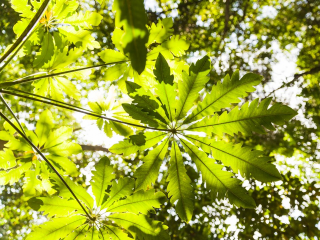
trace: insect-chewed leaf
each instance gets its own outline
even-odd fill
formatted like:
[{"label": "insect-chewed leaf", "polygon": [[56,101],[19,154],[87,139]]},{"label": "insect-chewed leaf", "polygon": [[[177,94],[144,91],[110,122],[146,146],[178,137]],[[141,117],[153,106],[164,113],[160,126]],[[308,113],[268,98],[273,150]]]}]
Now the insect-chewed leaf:
[{"label": "insect-chewed leaf", "polygon": [[164,194],[161,192],[155,192],[152,188],[152,190],[145,191],[141,190],[137,192],[123,200],[115,203],[106,210],[109,212],[129,212],[138,214],[140,213],[144,214],[148,214],[149,211],[153,211],[154,209],[152,208],[160,208],[160,205],[164,202],[166,198]]},{"label": "insect-chewed leaf", "polygon": [[92,191],[95,197],[97,207],[101,205],[105,194],[105,191],[111,183],[111,180],[114,179],[113,168],[110,164],[110,160],[106,157],[102,157],[98,163],[95,166],[96,171],[93,172],[93,176],[91,181],[90,182],[90,183],[92,187]]},{"label": "insect-chewed leaf", "polygon": [[188,222],[192,217],[194,206],[194,190],[191,184],[191,181],[187,174],[183,163],[183,159],[179,148],[177,143],[173,141],[173,144],[171,148],[169,174],[167,180],[169,183],[167,188],[168,192],[168,197],[171,197],[169,201],[173,204],[178,201],[176,205],[176,210],[181,219]]},{"label": "insect-chewed leaf", "polygon": [[129,53],[131,61],[132,67],[140,74],[142,73],[145,67],[147,50],[145,45],[148,40],[148,31],[146,27],[147,22],[147,18],[144,6],[143,0],[114,0],[113,8],[116,12],[116,26],[119,27],[123,26],[124,32],[121,43],[125,53]]},{"label": "insect-chewed leaf", "polygon": [[247,93],[252,92],[255,90],[254,86],[258,85],[261,81],[262,77],[256,74],[249,73],[245,75],[239,80],[239,70],[233,73],[231,80],[228,74],[224,79],[223,82],[219,82],[213,87],[211,91],[191,114],[187,117],[184,123],[187,123],[203,118],[201,117],[213,115],[214,112],[219,111],[223,108],[229,107],[233,103],[240,103],[240,97],[242,98],[247,96]]},{"label": "insect-chewed leaf", "polygon": [[240,132],[244,135],[250,135],[254,132],[261,133],[265,133],[264,127],[271,130],[274,130],[272,123],[281,125],[285,123],[285,121],[289,120],[297,114],[296,111],[292,110],[291,108],[278,103],[274,104],[272,107],[268,108],[271,101],[271,98],[264,99],[258,106],[259,99],[255,99],[249,106],[249,103],[245,103],[240,109],[237,107],[233,109],[230,113],[224,112],[221,116],[215,115],[211,118],[208,119],[206,118],[199,122],[189,127],[188,130],[197,131],[204,131],[208,133],[212,132],[219,135],[226,133],[230,135],[237,134]]},{"label": "insect-chewed leaf", "polygon": [[41,52],[37,54],[37,55],[33,64],[35,68],[36,67],[41,67],[42,65],[50,60],[52,55],[54,54],[54,44],[52,35],[48,32],[44,34],[43,39],[41,45]]},{"label": "insect-chewed leaf", "polygon": [[162,161],[164,158],[167,152],[168,146],[168,140],[165,140],[165,141],[149,152],[142,160],[144,164],[138,168],[134,174],[134,178],[135,176],[137,178],[136,183],[136,190],[144,189],[142,190],[144,190],[150,187],[152,183],[154,183],[158,176],[158,174]]},{"label": "insect-chewed leaf", "polygon": [[167,226],[163,225],[162,224],[161,222],[152,220],[142,214],[138,215],[131,213],[121,213],[117,214],[114,214],[108,217],[116,223],[125,228],[133,235],[135,239],[154,240],[163,240],[170,239],[170,237],[167,231]]},{"label": "insect-chewed leaf", "polygon": [[27,236],[26,240],[37,240],[41,239],[50,240],[55,240],[60,239],[65,237],[78,227],[84,224],[86,220],[86,217],[77,215],[78,216],[72,216],[60,218],[55,218],[51,221],[45,223],[40,226],[35,228],[33,232],[32,232]]},{"label": "insect-chewed leaf", "polygon": [[248,147],[242,147],[241,144],[234,145],[231,143],[227,143],[223,141],[218,141],[210,139],[193,136],[187,136],[188,139],[194,142],[198,142],[203,150],[208,153],[211,153],[214,158],[222,161],[225,166],[231,166],[232,170],[237,173],[239,171],[244,176],[248,178],[251,176],[260,181],[265,182],[281,180],[282,179],[280,174],[274,165],[270,161],[270,157],[262,157],[262,151],[253,150]]},{"label": "insect-chewed leaf", "polygon": [[54,165],[59,168],[65,169],[64,170],[67,174],[72,176],[79,172],[78,171],[74,162],[73,162],[66,157],[56,156],[58,155],[50,155],[52,154],[46,156],[46,158]]},{"label": "insect-chewed leaf", "polygon": [[110,190],[109,196],[106,201],[102,204],[101,209],[107,208],[113,204],[113,203],[121,198],[122,198],[131,194],[134,186],[134,180],[129,178],[120,178],[118,181],[118,183],[114,181]]},{"label": "insect-chewed leaf", "polygon": [[208,187],[212,189],[218,198],[223,198],[226,194],[232,204],[243,207],[247,208],[251,208],[255,207],[255,202],[246,192],[240,185],[240,181],[238,179],[234,178],[232,173],[221,170],[222,166],[215,163],[213,159],[208,158],[206,154],[195,146],[186,141],[181,140],[184,147],[186,151],[190,156],[195,163],[199,171],[201,171],[203,178],[208,186]]},{"label": "insect-chewed leaf", "polygon": [[147,113],[142,111],[143,110],[139,108],[132,104],[129,104],[125,103],[123,104],[122,105],[124,110],[133,118],[137,120],[139,120],[143,123],[147,124],[151,126],[156,127],[159,125],[165,125],[160,122],[155,120],[155,118]]},{"label": "insect-chewed leaf", "polygon": [[133,141],[130,141],[130,139],[126,139],[118,143],[113,145],[110,149],[109,147],[110,152],[118,154],[122,154],[125,156],[127,156],[134,153],[138,151],[142,151],[151,147],[162,141],[165,137],[167,133],[159,132],[146,132],[145,134],[144,132],[145,140],[145,144],[141,146],[136,145]]},{"label": "insect-chewed leaf", "polygon": [[164,42],[160,45],[154,48],[149,52],[148,51],[147,58],[149,60],[153,60],[157,58],[159,53],[160,53],[167,59],[174,59],[174,57],[180,57],[185,54],[185,52],[189,47],[189,43],[186,42],[185,38],[182,37],[178,35],[177,35],[170,37],[172,38]]},{"label": "insect-chewed leaf", "polygon": [[172,30],[173,24],[172,18],[166,18],[162,20],[160,19],[159,19],[157,24],[153,23],[152,24],[150,29],[150,33],[147,45],[149,45],[155,42],[160,43],[169,38],[173,33],[173,28]]},{"label": "insect-chewed leaf", "polygon": [[29,170],[32,165],[32,163],[31,162],[27,162],[22,164],[18,167],[11,170],[7,172],[5,171],[0,171],[0,185],[5,185],[9,183],[11,185],[19,180],[23,174]]},{"label": "insect-chewed leaf", "polygon": [[177,103],[176,114],[176,119],[178,120],[184,118],[187,113],[193,105],[193,104],[199,97],[199,91],[203,89],[205,85],[209,80],[210,78],[207,76],[210,71],[210,60],[208,56],[206,56],[201,59],[197,61],[195,65],[193,64],[190,66],[189,75],[183,71],[182,79],[184,80],[178,83],[179,95],[179,99]]},{"label": "insect-chewed leaf", "polygon": [[[78,198],[82,201],[90,208],[92,208],[94,200],[93,199],[87,191],[82,187],[73,182],[70,178],[64,178],[65,181],[69,186]],[[59,188],[58,187],[59,192],[59,196],[63,197],[67,199],[70,198],[74,198],[67,187],[66,187],[58,176],[54,174],[52,174],[51,177],[55,182],[55,184],[57,184]]]}]

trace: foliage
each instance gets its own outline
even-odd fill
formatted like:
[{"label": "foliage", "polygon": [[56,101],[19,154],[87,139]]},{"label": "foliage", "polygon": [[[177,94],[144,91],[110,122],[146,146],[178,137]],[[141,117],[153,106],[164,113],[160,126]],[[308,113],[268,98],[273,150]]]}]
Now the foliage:
[{"label": "foliage", "polygon": [[[314,11],[296,9],[290,4],[276,5],[285,15],[260,20],[258,16],[268,1],[262,3],[239,1],[214,2],[194,1],[171,3],[165,6],[166,0],[158,1],[164,10],[160,18],[156,13],[148,12],[149,20],[155,18],[148,26],[143,1],[115,1],[111,11],[111,4],[101,1],[97,4],[74,1],[52,1],[30,36],[13,54],[19,57],[14,66],[25,71],[6,71],[7,61],[1,69],[1,91],[21,117],[29,107],[9,95],[34,101],[29,112],[34,112],[26,122],[36,125],[35,132],[25,130],[17,118],[13,121],[17,129],[13,129],[9,119],[4,125],[3,141],[9,141],[0,155],[2,185],[14,180],[13,188],[23,187],[26,199],[42,194],[46,197],[31,198],[28,203],[52,219],[38,228],[28,237],[36,239],[50,229],[61,225],[65,231],[54,231],[51,239],[59,239],[64,233],[67,239],[79,233],[79,237],[104,238],[102,234],[113,239],[158,239],[154,232],[158,229],[166,230],[164,225],[147,217],[149,211],[163,203],[165,197],[160,191],[166,190],[170,200],[155,217],[171,227],[166,231],[158,232],[165,238],[182,239],[218,239],[229,236],[225,228],[212,230],[210,210],[203,210],[205,206],[215,205],[215,212],[227,217],[223,212],[225,201],[217,200],[226,197],[236,206],[254,207],[254,199],[258,205],[257,209],[247,210],[227,205],[241,220],[239,237],[246,238],[261,226],[260,232],[271,239],[275,236],[289,237],[290,228],[282,226],[278,231],[269,232],[274,226],[269,222],[256,221],[253,227],[250,218],[263,219],[259,216],[269,215],[268,208],[280,214],[291,214],[281,210],[280,192],[276,198],[269,199],[269,194],[276,190],[273,183],[264,184],[264,189],[254,188],[264,182],[282,180],[284,184],[288,182],[297,187],[277,186],[300,197],[289,196],[293,200],[303,201],[296,189],[311,188],[312,202],[302,203],[316,213],[314,193],[318,187],[314,185],[309,185],[301,179],[283,178],[274,165],[272,156],[279,153],[289,156],[301,152],[310,159],[315,158],[313,151],[317,144],[312,127],[307,128],[296,119],[289,125],[280,126],[274,134],[264,129],[275,130],[274,125],[282,125],[295,115],[295,111],[279,103],[271,103],[271,98],[253,100],[248,93],[253,92],[262,79],[258,74],[246,74],[241,78],[235,69],[240,67],[240,74],[252,69],[264,76],[263,84],[270,80],[270,65],[260,61],[273,55],[271,49],[261,50],[264,46],[270,46],[280,23],[288,20],[287,16],[297,11],[302,14],[297,18]],[[109,137],[121,135],[127,138],[111,148],[112,163],[117,163],[122,158],[126,167],[136,180],[121,177],[129,172],[113,168],[115,175],[103,176],[108,180],[102,181],[102,162],[109,162],[105,158],[98,163],[88,192],[74,183],[75,179],[86,187],[85,180],[68,157],[81,151],[76,143],[64,142],[71,137],[72,128],[64,127],[53,129],[53,118],[47,110],[42,113],[37,124],[33,120],[36,112],[44,108],[43,104],[59,107],[59,111],[49,108],[56,118],[71,125],[66,110],[84,113],[86,119],[95,120],[99,128]],[[134,200],[158,196],[157,204],[149,205],[134,205],[130,208],[120,208],[119,212],[109,216],[123,216],[127,219],[111,222],[110,217],[102,220],[98,213],[113,193],[126,180],[132,190],[124,193],[118,201],[107,207],[120,206]],[[42,3],[35,1],[20,1],[12,0],[13,8],[20,13],[21,19],[14,28],[17,35],[21,35]],[[308,97],[306,116],[312,116],[313,121],[317,122],[315,98],[316,80],[308,77],[308,83],[302,94]],[[317,42],[313,29],[304,31],[313,40],[304,42],[304,49],[299,54],[299,66],[303,69],[314,64],[316,70],[316,60],[309,62],[307,46]],[[107,98],[88,103],[91,111],[81,107],[89,90],[100,87],[107,92]],[[298,30],[293,26],[280,41],[281,48],[301,42],[294,35]],[[255,69],[245,57],[239,57],[239,51],[255,53],[256,48],[260,54],[254,61],[262,65],[263,70]],[[145,223],[152,231],[144,232],[127,224],[128,218]],[[198,54],[206,57],[189,66],[182,58]],[[306,214],[311,222],[307,236],[316,236],[314,229],[317,219],[312,215]],[[29,164],[25,171],[11,179],[7,175],[25,163]],[[173,19],[163,17],[177,6],[179,16]],[[237,45],[246,50],[231,51],[234,37],[233,32],[237,37]],[[257,34],[258,44],[246,44],[251,34]],[[221,65],[224,52],[230,56],[229,67]],[[84,156],[76,164],[82,171],[88,162]],[[50,201],[61,204],[61,209],[45,208]],[[244,179],[250,179],[251,189],[248,195],[245,189]],[[298,21],[297,28],[314,22],[306,17],[306,21]],[[53,146],[45,147],[58,140],[58,150],[52,152]],[[0,202],[13,206],[4,194]],[[10,214],[5,214],[6,218],[11,218],[16,214],[10,207]],[[214,61],[214,70],[203,49]],[[118,231],[121,237],[110,236],[111,231]],[[84,225],[78,228],[76,222],[71,229],[72,219]],[[94,65],[98,61],[98,55],[103,61],[102,65]],[[282,222],[273,214],[273,222]],[[32,81],[33,93],[31,86],[21,84]],[[200,16],[204,24],[195,23]],[[60,140],[60,131],[67,134]],[[215,19],[210,28],[205,25]],[[80,68],[74,67],[79,64],[88,64]],[[311,145],[304,140],[313,138]],[[115,81],[111,86],[104,81]],[[103,224],[94,224],[98,218]],[[109,165],[104,170],[112,172]],[[216,81],[226,74],[223,81]],[[272,33],[265,38],[264,32]],[[282,34],[288,30],[280,28]],[[72,181],[66,175],[73,175]],[[108,48],[100,51],[100,46]],[[35,145],[31,148],[29,140]],[[96,69],[93,75],[90,69]],[[30,75],[21,77],[26,72]]]},{"label": "foliage", "polygon": [[[44,191],[48,192],[50,195],[56,192],[52,187],[53,186],[49,179],[50,171],[48,170],[49,166],[45,162],[38,159],[39,157],[35,151],[24,139],[19,136],[15,138],[16,130],[10,126],[6,121],[4,124],[5,131],[0,131],[0,139],[6,141],[5,148],[4,150],[0,152],[0,166],[2,170],[0,173],[0,181],[1,185],[12,184],[16,183],[21,177],[25,177],[23,188],[25,196],[32,197],[39,195]],[[72,128],[68,127],[63,127],[53,130],[54,124],[52,113],[48,110],[44,110],[40,116],[39,120],[37,123],[35,131],[27,131],[26,134],[32,141],[43,153],[47,153],[46,158],[62,171],[70,175],[74,175],[78,172],[74,163],[67,158],[73,154],[80,153],[82,149],[78,144],[71,142],[70,138],[72,133]]]},{"label": "foliage", "polygon": [[[129,178],[122,178],[117,181],[112,181],[114,177],[112,173],[113,169],[108,158],[104,157],[95,166],[96,170],[90,183],[95,197],[94,199],[81,187],[73,183],[71,179],[67,179],[68,184],[76,193],[89,210],[92,218],[88,218],[83,211],[77,204],[68,190],[57,176],[52,176],[58,186],[59,192],[59,196],[29,199],[29,204],[37,210],[41,211],[51,217],[54,216],[51,221],[45,223],[34,229],[34,230],[26,239],[76,239],[133,239],[127,235],[128,231],[134,238],[147,239],[169,239],[169,235],[166,232],[167,227],[163,225],[158,221],[154,221],[146,216],[149,211],[154,211],[154,207],[158,209],[165,199],[165,195],[160,192],[155,193],[155,190],[141,191],[136,190],[133,194],[134,182]],[[127,196],[127,199],[122,198]]]}]

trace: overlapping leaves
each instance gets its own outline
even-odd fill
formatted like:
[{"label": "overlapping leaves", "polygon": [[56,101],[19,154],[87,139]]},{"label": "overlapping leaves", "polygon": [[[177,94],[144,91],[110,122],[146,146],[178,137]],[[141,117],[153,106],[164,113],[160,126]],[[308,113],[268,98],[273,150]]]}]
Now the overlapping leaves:
[{"label": "overlapping leaves", "polygon": [[[260,104],[258,99],[254,100],[251,104],[247,103],[240,108],[236,106],[229,114],[226,110],[221,114],[217,113],[227,108],[231,108],[233,103],[239,103],[241,98],[246,97],[249,92],[253,92],[262,79],[259,75],[249,73],[240,78],[238,70],[230,77],[226,76],[223,81],[212,87],[211,92],[205,95],[203,100],[199,101],[201,92],[209,80],[210,62],[208,57],[206,56],[190,66],[189,72],[184,72],[177,82],[171,74],[169,66],[164,57],[159,53],[155,66],[154,72],[155,80],[154,91],[145,87],[132,82],[127,82],[127,91],[133,100],[131,104],[123,104],[123,108],[135,119],[157,130],[140,132],[138,136],[144,140],[144,144],[137,144],[129,138],[114,145],[110,150],[115,153],[126,155],[153,147],[142,160],[144,162],[134,173],[136,189],[146,190],[156,181],[160,167],[170,148],[168,179],[169,183],[167,189],[172,203],[176,203],[176,211],[182,219],[188,221],[192,218],[193,204],[195,198],[190,180],[184,167],[182,152],[187,153],[196,166],[207,186],[218,199],[226,197],[235,205],[249,208],[255,206],[254,201],[241,186],[241,181],[237,179],[235,173],[239,173],[244,177],[248,178],[253,177],[263,182],[280,180],[281,176],[269,158],[263,156],[261,152],[222,141],[220,136],[224,134],[235,134],[242,133],[248,136],[251,132],[264,133],[266,128],[274,131],[274,124],[282,124],[296,115],[295,111],[278,103],[269,108],[270,99],[262,100]],[[230,166],[233,171],[226,171],[224,166]],[[206,137],[198,137],[199,134]]]},{"label": "overlapping leaves", "polygon": [[[61,45],[62,38],[67,37],[68,45],[74,44],[77,47],[81,47],[84,49],[92,49],[101,47],[99,44],[94,38],[88,30],[95,26],[99,25],[103,17],[97,13],[88,11],[84,13],[75,11],[79,8],[79,2],[74,0],[69,1],[59,0],[52,0],[42,19],[39,22],[29,40],[29,43],[25,45],[25,50],[30,51],[32,45],[41,45],[41,52],[37,54],[34,64],[35,67],[39,67],[48,62],[54,53],[55,50],[55,46],[62,49],[65,47]],[[29,1],[27,0],[11,0],[13,9],[21,15],[22,19],[15,25],[13,29],[16,34],[19,35],[24,31],[33,16],[40,6],[41,2],[34,0]]]},{"label": "overlapping leaves", "polygon": [[[1,185],[12,184],[16,182],[24,176],[25,178],[23,187],[24,193],[27,197],[31,197],[39,195],[44,191],[52,194],[56,192],[52,187],[53,186],[49,179],[50,171],[48,165],[40,159],[34,150],[25,140],[20,137],[16,136],[16,132],[9,124],[5,123],[4,126],[7,131],[0,131],[0,139],[7,142],[4,150],[0,152],[0,182]],[[68,127],[61,127],[54,130],[54,126],[52,114],[49,110],[45,110],[40,116],[39,120],[37,123],[35,131],[27,131],[26,134],[39,149],[46,154],[47,159],[57,168],[62,172],[72,175],[77,174],[77,169],[75,164],[67,158],[73,154],[80,153],[82,149],[78,144],[71,142],[70,138],[72,134],[72,128]]]},{"label": "overlapping leaves", "polygon": [[56,176],[52,176],[56,184],[59,191],[59,196],[37,198],[29,200],[30,206],[39,211],[43,211],[49,217],[53,217],[50,221],[43,224],[36,228],[27,238],[27,240],[40,239],[52,240],[67,239],[108,239],[117,240],[144,239],[146,240],[171,239],[166,231],[167,227],[160,222],[152,219],[147,216],[149,212],[154,212],[154,208],[159,208],[165,199],[165,195],[161,192],[138,190],[134,190],[134,180],[130,178],[121,178],[117,181],[114,180],[113,169],[108,158],[104,156],[95,166],[96,171],[93,172],[93,177],[90,183],[91,185],[94,198],[83,188],[77,185],[69,179],[66,179],[68,184],[73,190],[81,201],[86,207],[91,217],[86,216],[84,212],[74,199],[70,193],[62,183]]}]

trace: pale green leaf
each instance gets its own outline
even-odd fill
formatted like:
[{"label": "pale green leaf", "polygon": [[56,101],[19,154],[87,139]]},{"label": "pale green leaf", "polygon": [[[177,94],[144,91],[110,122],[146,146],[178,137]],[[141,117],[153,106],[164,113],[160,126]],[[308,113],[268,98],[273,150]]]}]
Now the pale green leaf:
[{"label": "pale green leaf", "polygon": [[186,116],[187,113],[193,105],[195,101],[199,98],[199,92],[204,88],[205,84],[209,81],[209,77],[207,76],[210,71],[210,60],[208,56],[206,56],[201,59],[197,61],[195,65],[191,65],[189,72],[189,75],[182,71],[182,78],[183,80],[178,83],[179,95],[179,99],[177,103],[176,116],[177,120],[181,119]]},{"label": "pale green leaf", "polygon": [[142,214],[138,215],[131,213],[120,213],[118,214],[114,214],[110,216],[109,215],[109,219],[113,220],[115,223],[125,228],[133,235],[135,239],[154,240],[168,240],[171,238],[170,237],[167,231],[167,226],[163,225],[162,224],[161,222],[152,220]]},{"label": "pale green leaf", "polygon": [[13,153],[10,149],[6,149],[6,148],[2,151],[0,151],[0,169],[4,169],[6,170],[10,168],[12,168],[16,166],[16,159]]},{"label": "pale green leaf", "polygon": [[179,148],[177,143],[173,142],[171,149],[170,160],[170,164],[167,181],[169,182],[167,189],[168,193],[168,197],[170,197],[170,201],[173,205],[177,201],[175,209],[181,219],[187,222],[191,220],[193,212],[194,206],[194,190],[191,184],[191,181],[189,177],[186,173],[186,170],[183,163],[183,159]]},{"label": "pale green leaf", "polygon": [[101,209],[107,208],[113,204],[113,203],[121,198],[122,198],[131,194],[134,186],[134,180],[130,178],[121,178],[117,181],[119,182],[113,181],[112,186],[110,190],[109,196],[106,201],[102,204]]},{"label": "pale green leaf", "polygon": [[148,153],[142,160],[145,163],[139,167],[134,174],[134,177],[137,178],[136,181],[136,191],[141,189],[145,190],[152,187],[152,185],[156,180],[157,179],[159,170],[163,160],[167,152],[168,146],[168,140],[165,140],[165,141],[149,152]]},{"label": "pale green leaf", "polygon": [[280,174],[274,165],[270,161],[270,157],[262,157],[262,151],[253,150],[248,147],[242,147],[242,144],[238,144],[234,145],[231,143],[227,143],[223,141],[218,141],[206,138],[201,138],[194,136],[186,136],[189,140],[200,143],[200,147],[207,153],[211,153],[214,158],[221,161],[225,166],[231,166],[232,169],[236,174],[239,170],[243,177],[249,178],[251,176],[260,181],[265,182],[273,181],[277,181],[282,179]]},{"label": "pale green leaf", "polygon": [[154,208],[160,208],[161,204],[165,201],[166,197],[165,196],[162,192],[155,192],[152,188],[151,190],[145,191],[141,190],[137,192],[123,200],[119,201],[115,203],[106,210],[109,212],[129,212],[138,214],[139,213],[145,214],[147,215],[149,211],[154,211],[153,207]]},{"label": "pale green leaf", "polygon": [[237,107],[233,109],[230,113],[224,112],[221,116],[215,115],[211,118],[206,118],[189,127],[188,130],[197,131],[204,131],[209,133],[212,132],[219,135],[226,133],[230,135],[237,134],[240,132],[244,135],[250,135],[254,132],[261,133],[265,133],[264,127],[270,130],[274,130],[272,123],[280,125],[284,124],[285,122],[289,120],[297,114],[296,111],[292,110],[291,108],[278,103],[275,103],[272,107],[268,108],[271,101],[271,98],[263,99],[258,106],[259,99],[255,99],[249,106],[249,102],[245,103],[240,109]]},{"label": "pale green leaf", "polygon": [[43,146],[47,140],[51,130],[53,127],[53,117],[51,112],[47,109],[42,112],[38,121],[37,121],[35,133],[37,134],[39,141],[39,146]]},{"label": "pale green leaf", "polygon": [[212,189],[214,195],[218,198],[223,198],[227,196],[231,203],[239,206],[247,208],[251,208],[255,207],[255,203],[252,197],[247,194],[244,188],[242,188],[238,179],[231,177],[235,176],[232,173],[221,170],[222,166],[215,163],[214,159],[208,158],[206,154],[195,146],[188,142],[181,139],[181,141],[186,151],[190,156],[196,165],[198,170],[201,172],[203,179],[206,183],[209,188]]},{"label": "pale green leaf", "polygon": [[70,214],[75,212],[85,214],[80,206],[76,201],[71,199],[71,200],[60,198],[59,196],[56,196],[52,197],[39,197],[36,199],[40,201],[40,208],[36,210],[42,212],[49,217],[54,217],[52,216],[58,217],[62,217]]},{"label": "pale green leaf", "polygon": [[117,62],[128,61],[128,59],[123,53],[110,49],[106,49],[98,53],[98,54],[105,63],[112,63]]},{"label": "pale green leaf", "polygon": [[219,82],[213,87],[211,91],[197,107],[187,118],[184,122],[186,123],[200,119],[205,116],[213,115],[213,113],[219,111],[223,108],[229,107],[233,103],[239,103],[241,98],[246,97],[249,92],[253,92],[255,90],[254,86],[258,85],[261,81],[261,76],[255,74],[249,73],[245,75],[239,80],[239,73],[237,70],[232,76],[231,80],[228,74],[224,79],[223,82]]},{"label": "pale green leaf", "polygon": [[114,179],[113,168],[110,164],[110,160],[106,157],[102,157],[99,161],[95,166],[96,171],[93,171],[93,175],[92,179],[90,183],[92,187],[92,191],[95,197],[97,207],[101,205],[106,191],[109,185],[111,185],[111,180]]}]

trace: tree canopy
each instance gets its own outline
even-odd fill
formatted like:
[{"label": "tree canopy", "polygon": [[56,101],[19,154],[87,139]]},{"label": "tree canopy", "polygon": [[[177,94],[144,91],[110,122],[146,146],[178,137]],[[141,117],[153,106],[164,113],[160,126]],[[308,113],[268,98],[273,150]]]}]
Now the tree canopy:
[{"label": "tree canopy", "polygon": [[192,0],[188,1],[162,0],[147,1],[137,0],[92,1],[82,0],[0,0],[1,13],[0,58],[0,99],[2,103],[0,115],[0,239],[7,239],[151,239],[317,239],[319,235],[319,144],[320,64],[319,60],[320,10],[318,1],[259,1],[235,0],[213,1]]}]

